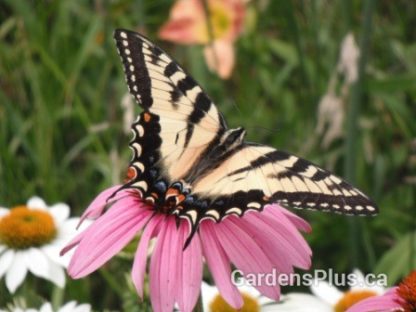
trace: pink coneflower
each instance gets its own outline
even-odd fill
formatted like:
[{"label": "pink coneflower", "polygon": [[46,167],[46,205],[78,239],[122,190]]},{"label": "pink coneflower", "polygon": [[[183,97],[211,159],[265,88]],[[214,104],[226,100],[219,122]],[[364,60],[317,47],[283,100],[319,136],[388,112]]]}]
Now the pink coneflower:
[{"label": "pink coneflower", "polygon": [[[295,267],[306,269],[310,267],[311,250],[299,231],[310,231],[309,224],[297,216],[275,204],[267,206],[262,212],[250,212],[239,218],[232,215],[218,224],[208,219],[201,222],[197,233],[192,239],[187,248],[183,248],[189,233],[188,223],[173,216],[155,212],[153,207],[143,201],[137,192],[131,189],[122,189],[112,199],[108,198],[121,187],[117,185],[104,191],[95,198],[83,215],[83,219],[90,218],[97,219],[92,225],[79,235],[64,249],[63,253],[77,246],[68,268],[69,275],[74,278],[81,278],[96,270],[122,249],[142,230],[140,242],[136,253],[132,271],[132,278],[139,295],[143,297],[143,286],[149,242],[152,238],[157,239],[150,263],[150,297],[154,311],[172,311],[176,302],[181,311],[192,311],[199,297],[204,259],[222,296],[231,306],[237,309],[243,305],[243,300],[238,289],[231,281],[231,263],[245,274],[270,273],[276,270],[280,273],[291,274]],[[259,292],[277,301],[280,295],[280,285],[271,286],[261,285],[256,287]],[[105,213],[103,208],[111,206]]]},{"label": "pink coneflower", "polygon": [[351,307],[347,312],[388,312],[397,311],[408,312],[412,312],[416,311],[416,271],[413,271],[410,275],[405,278],[398,286],[391,289],[382,296],[372,297],[368,299],[362,301]]}]

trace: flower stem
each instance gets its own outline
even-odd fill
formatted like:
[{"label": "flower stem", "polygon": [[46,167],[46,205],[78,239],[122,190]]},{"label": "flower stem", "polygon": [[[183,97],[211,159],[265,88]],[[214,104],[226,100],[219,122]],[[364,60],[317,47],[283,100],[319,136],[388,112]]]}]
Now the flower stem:
[{"label": "flower stem", "polygon": [[101,275],[106,281],[113,291],[121,298],[123,297],[123,293],[122,289],[119,284],[107,270],[103,269],[99,270],[99,271]]},{"label": "flower stem", "polygon": [[[345,176],[350,183],[354,183],[356,179],[356,166],[358,127],[358,121],[363,94],[363,83],[368,54],[369,46],[372,30],[372,17],[375,7],[375,0],[366,0],[364,4],[364,15],[362,25],[362,34],[360,40],[360,50],[361,56],[359,61],[358,78],[352,89],[351,97],[347,114],[347,132],[345,148],[346,148],[345,169]],[[358,264],[359,250],[358,239],[361,228],[356,219],[350,218],[349,223],[351,265],[356,268]]]},{"label": "flower stem", "polygon": [[62,306],[64,297],[65,288],[61,288],[56,286],[54,286],[52,293],[51,299],[51,303],[54,311],[58,311],[61,306]]},{"label": "flower stem", "polygon": [[200,294],[196,305],[193,312],[203,312],[202,296],[202,294]]}]

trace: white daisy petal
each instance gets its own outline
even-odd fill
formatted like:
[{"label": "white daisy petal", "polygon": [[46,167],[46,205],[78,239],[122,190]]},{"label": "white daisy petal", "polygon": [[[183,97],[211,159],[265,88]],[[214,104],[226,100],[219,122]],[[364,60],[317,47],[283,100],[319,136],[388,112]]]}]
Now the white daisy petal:
[{"label": "white daisy petal", "polygon": [[269,298],[264,296],[259,296],[261,297],[257,298],[259,305],[263,307],[263,306],[267,306],[271,304],[275,304],[277,302]]},{"label": "white daisy petal", "polygon": [[[77,306],[77,302],[75,301],[70,301],[63,306],[56,310],[58,312],[90,312],[92,307],[88,304],[82,304]],[[23,308],[20,306],[16,305],[9,311],[14,312],[52,312],[54,311],[51,303],[49,302],[45,302],[39,309],[29,308]],[[8,311],[4,310],[0,309],[0,312],[6,312]],[[24,304],[24,302],[22,303],[15,303],[18,304]]]},{"label": "white daisy petal", "polygon": [[38,249],[34,248],[30,248],[25,254],[25,256],[26,264],[30,272],[36,276],[45,278],[48,276],[49,268],[49,262],[47,258],[44,253],[43,253]]},{"label": "white daisy petal", "polygon": [[73,310],[73,312],[90,312],[91,310],[91,305],[87,304],[82,304],[80,305]]},{"label": "white daisy petal", "polygon": [[57,223],[58,224],[60,224],[65,221],[69,217],[70,213],[70,209],[68,205],[63,203],[59,203],[54,205],[49,208],[49,211],[52,215]]},{"label": "white daisy petal", "polygon": [[71,301],[67,303],[59,309],[59,312],[70,312],[74,311],[75,307],[76,307],[77,303],[76,301]]},{"label": "white daisy petal", "polygon": [[342,298],[343,294],[343,293],[334,286],[325,281],[315,280],[311,287],[311,289],[312,293],[323,301],[329,303],[330,305],[334,305]]},{"label": "white daisy petal", "polygon": [[209,311],[209,308],[210,304],[215,298],[219,293],[218,289],[214,286],[212,286],[204,282],[203,281],[201,288],[202,299],[203,307],[203,311]]},{"label": "white daisy petal", "polygon": [[39,197],[35,196],[29,199],[27,203],[27,207],[33,209],[39,209],[46,210],[47,208],[47,206],[44,200]]},{"label": "white daisy petal", "polygon": [[368,281],[361,271],[357,269],[356,269],[352,272],[355,276],[355,284],[351,286],[351,290],[358,291],[369,290],[373,291],[379,295],[381,295],[385,293],[386,289],[383,287],[379,285],[373,280]]},{"label": "white daisy petal", "polygon": [[48,260],[49,264],[49,270],[48,274],[45,278],[49,280],[59,287],[63,288],[65,285],[65,276],[64,269],[58,264],[50,260]]},{"label": "white daisy petal", "polygon": [[24,252],[20,251],[16,251],[15,254],[13,261],[6,274],[6,285],[10,292],[14,293],[18,287],[22,284],[27,274],[27,267],[25,261],[25,257]]},{"label": "white daisy petal", "polygon": [[63,239],[68,240],[72,239],[77,232],[82,232],[79,230],[77,230],[77,226],[79,222],[79,218],[71,218],[69,219],[64,221],[59,227],[59,231],[58,236]]},{"label": "white daisy petal", "polygon": [[15,254],[16,253],[12,250],[7,250],[7,251],[0,255],[0,279],[4,275],[11,265],[13,261]]},{"label": "white daisy petal", "polygon": [[49,259],[56,263],[57,263],[66,268],[69,264],[71,253],[69,255],[65,254],[64,256],[60,256],[60,252],[65,244],[52,244],[42,247],[41,249],[46,255]]},{"label": "white daisy petal", "polygon": [[378,294],[376,295],[382,295],[386,292],[386,288],[382,286],[376,284],[374,285],[370,285],[368,289],[375,292],[376,293]]},{"label": "white daisy petal", "polygon": [[318,298],[312,295],[299,293],[292,293],[281,297],[281,301],[278,303],[262,306],[261,312],[271,312],[275,311],[284,312],[302,312],[306,311],[311,312],[332,312],[334,307],[324,302]]},{"label": "white daisy petal", "polygon": [[248,295],[251,297],[256,298],[260,297],[261,295],[258,290],[253,287],[248,285],[247,282],[244,282],[242,286],[239,287],[239,291]]},{"label": "white daisy petal", "polygon": [[53,312],[52,306],[49,302],[44,304],[43,304],[40,309],[39,312]]},{"label": "white daisy petal", "polygon": [[0,255],[1,255],[3,251],[7,249],[7,247],[3,245],[0,244]]},{"label": "white daisy petal", "polygon": [[249,285],[248,282],[244,281],[243,283],[242,281],[242,286],[238,287],[240,293],[245,294],[256,300],[260,306],[271,304],[276,302],[275,301],[271,299],[261,295],[261,293],[254,287]]},{"label": "white daisy petal", "polygon": [[9,213],[9,209],[3,208],[5,207],[0,207],[0,217],[1,217]]},{"label": "white daisy petal", "polygon": [[364,290],[368,289],[367,284],[365,278],[363,274],[360,270],[356,269],[354,269],[352,273],[354,276],[354,285],[351,286],[351,290]]}]

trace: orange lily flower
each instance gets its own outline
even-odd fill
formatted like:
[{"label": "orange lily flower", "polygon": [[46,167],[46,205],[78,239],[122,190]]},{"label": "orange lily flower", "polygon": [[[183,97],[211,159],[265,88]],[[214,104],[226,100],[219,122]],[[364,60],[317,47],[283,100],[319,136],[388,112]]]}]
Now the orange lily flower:
[{"label": "orange lily flower", "polygon": [[207,15],[205,12],[203,0],[178,0],[174,5],[170,13],[170,18],[160,29],[159,36],[163,39],[182,44],[200,44],[205,45],[204,54],[208,67],[217,73],[221,78],[226,79],[230,77],[235,61],[234,48],[233,46],[234,42],[242,32],[245,13],[245,6],[243,0],[207,0]]}]

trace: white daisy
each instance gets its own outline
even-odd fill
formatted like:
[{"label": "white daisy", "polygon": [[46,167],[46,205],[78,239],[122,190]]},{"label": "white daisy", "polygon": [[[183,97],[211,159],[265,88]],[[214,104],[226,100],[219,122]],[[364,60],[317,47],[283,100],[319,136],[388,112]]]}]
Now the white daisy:
[{"label": "white daisy", "polygon": [[10,209],[0,208],[0,280],[5,274],[5,281],[8,289],[12,294],[23,283],[28,271],[37,276],[48,280],[60,287],[64,287],[65,281],[64,267],[66,268],[69,262],[70,258],[68,254],[64,257],[60,257],[59,252],[75,234],[76,228],[79,218],[69,218],[70,210],[67,204],[59,203],[48,207],[44,201],[38,197],[32,197],[26,205],[14,207]]},{"label": "white daisy", "polygon": [[[77,305],[77,301],[70,301],[63,306],[59,308],[56,312],[89,312],[91,311],[91,307],[89,304],[85,304]],[[13,306],[9,308],[6,310],[1,310],[0,308],[0,312],[54,312],[51,303],[47,302],[40,307],[40,309],[28,308],[22,308],[17,306]]]},{"label": "white daisy", "polygon": [[[253,287],[249,286],[244,283],[243,285],[238,287],[243,299],[244,303],[243,307],[238,310],[240,312],[255,312],[259,311],[266,312],[270,312],[274,311],[277,303],[270,299],[263,296]],[[202,294],[203,312],[216,312],[218,311],[227,312],[237,311],[230,306],[229,306],[221,296],[217,287],[208,284],[204,282],[202,284]]]},{"label": "white daisy", "polygon": [[283,296],[281,302],[278,306],[278,311],[287,312],[302,312],[307,310],[309,312],[343,312],[356,303],[369,297],[382,294],[387,290],[379,285],[369,284],[360,270],[354,270],[352,274],[355,275],[355,283],[349,290],[344,292],[336,288],[336,287],[325,281],[319,280],[314,281],[311,290],[313,294],[293,293]]}]

